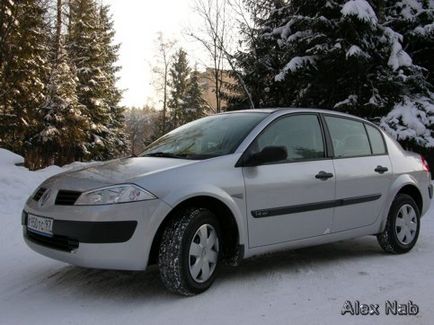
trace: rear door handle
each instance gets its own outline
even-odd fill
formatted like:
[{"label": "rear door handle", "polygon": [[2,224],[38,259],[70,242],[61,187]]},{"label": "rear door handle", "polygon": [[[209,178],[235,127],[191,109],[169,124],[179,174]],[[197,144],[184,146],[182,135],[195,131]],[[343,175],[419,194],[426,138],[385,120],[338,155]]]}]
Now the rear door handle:
[{"label": "rear door handle", "polygon": [[316,179],[326,180],[333,177],[334,175],[332,173],[324,172],[326,171],[321,171],[316,175],[315,176]]},{"label": "rear door handle", "polygon": [[380,166],[380,165],[376,167],[374,171],[380,174],[382,174],[388,171],[388,168],[386,167]]}]

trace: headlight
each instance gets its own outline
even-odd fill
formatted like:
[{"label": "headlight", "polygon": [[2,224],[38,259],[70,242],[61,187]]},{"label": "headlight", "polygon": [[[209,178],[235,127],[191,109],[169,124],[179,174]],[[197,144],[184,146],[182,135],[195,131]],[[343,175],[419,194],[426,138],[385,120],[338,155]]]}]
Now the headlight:
[{"label": "headlight", "polygon": [[82,193],[75,203],[75,205],[98,205],[113,204],[131,202],[155,199],[156,197],[151,193],[147,191],[136,185],[130,184],[126,184],[124,185],[116,185],[102,188]]}]

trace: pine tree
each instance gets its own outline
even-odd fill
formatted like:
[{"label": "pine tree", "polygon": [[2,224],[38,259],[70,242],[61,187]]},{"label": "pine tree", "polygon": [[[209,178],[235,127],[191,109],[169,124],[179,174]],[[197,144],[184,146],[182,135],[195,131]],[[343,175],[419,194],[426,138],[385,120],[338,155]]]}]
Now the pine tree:
[{"label": "pine tree", "polygon": [[143,152],[145,147],[159,137],[158,132],[158,124],[157,122],[161,116],[160,112],[151,107],[146,106],[142,108],[137,108],[133,107],[125,110],[127,139],[129,143],[129,155],[135,156]]},{"label": "pine tree", "polygon": [[385,0],[385,20],[391,28],[403,36],[403,44],[405,49],[413,59],[414,63],[426,69],[425,73],[427,74],[429,82],[434,86],[434,62],[433,58],[434,52],[434,1],[425,0],[399,1]]},{"label": "pine tree", "polygon": [[169,105],[168,105],[171,110],[172,120],[173,127],[177,127],[185,123],[188,112],[185,111],[185,101],[189,83],[190,68],[188,64],[187,57],[187,53],[183,49],[179,49],[175,54],[171,68],[169,72],[170,78],[170,82],[171,90],[170,94]]},{"label": "pine tree", "polygon": [[[271,68],[279,63],[282,51],[276,42],[272,39],[263,37],[262,35],[269,22],[271,14],[277,20],[277,15],[287,6],[287,1],[283,0],[244,0],[245,9],[250,15],[251,24],[241,22],[240,27],[243,38],[241,42],[241,49],[235,55],[237,67],[243,72],[243,78],[251,94],[255,107],[270,107],[285,106],[285,100],[281,100],[278,94],[285,90],[274,83],[273,76],[274,78],[276,68]],[[244,109],[248,106],[248,100],[239,84],[233,85],[226,85],[225,98],[229,105],[228,110],[240,109]],[[237,77],[232,74],[233,78]]]},{"label": "pine tree", "polygon": [[40,163],[42,167],[51,164],[56,164],[61,165],[72,162],[78,157],[82,156],[83,148],[80,146],[87,136],[85,132],[89,127],[89,122],[86,117],[82,115],[83,106],[79,104],[76,92],[77,84],[77,78],[75,72],[70,66],[70,61],[62,41],[56,51],[58,55],[54,62],[48,87],[46,103],[41,108],[40,113],[43,118],[43,129],[33,138],[32,145],[36,147],[42,160]]},{"label": "pine tree", "polygon": [[[388,26],[400,33],[403,37],[403,46],[412,58],[414,63],[424,68],[424,73],[427,77],[431,91],[434,90],[434,63],[433,59],[434,51],[434,2],[426,0],[414,0],[410,1],[386,1],[385,10],[385,20]],[[408,148],[425,154],[432,155],[434,146],[434,94],[429,91],[412,91],[414,92],[404,93],[395,105],[393,109],[382,121],[381,126]],[[427,148],[431,148],[431,153],[427,152]]]},{"label": "pine tree", "polygon": [[43,1],[37,0],[8,1],[1,1],[0,9],[2,22],[2,30],[5,34],[1,36],[0,87],[0,124],[0,144],[5,147],[29,158],[28,140],[38,127],[39,122],[37,108],[41,106],[45,99],[45,85],[48,79],[49,68],[48,61],[48,33],[47,26],[44,20],[46,13],[46,8]]},{"label": "pine tree", "polygon": [[0,2],[0,88],[3,90],[0,90],[0,147],[8,147],[10,143],[7,138],[7,135],[9,127],[15,120],[9,101],[8,94],[2,89],[5,89],[10,81],[10,72],[7,78],[7,61],[12,55],[12,49],[11,36],[14,37],[15,29],[18,24],[17,17],[17,10],[18,8],[12,0],[9,0]]},{"label": "pine tree", "polygon": [[[61,164],[77,159],[108,159],[121,154],[125,147],[123,108],[119,104],[122,94],[116,87],[117,75],[119,68],[116,64],[119,46],[113,43],[113,23],[107,6],[97,6],[95,0],[69,0],[69,18],[67,35],[65,43],[60,44],[62,38],[62,9],[65,1],[27,0],[8,0],[0,2],[0,145],[26,156],[26,163],[31,167],[39,167],[53,162]],[[57,3],[57,22],[53,24],[47,8],[53,3]]]},{"label": "pine tree", "polygon": [[[425,76],[426,70],[414,63],[409,53],[404,50],[406,44],[403,36],[394,30],[389,7],[382,0],[325,0],[315,1],[293,0],[291,1],[264,1],[261,13],[257,19],[256,37],[249,37],[249,51],[238,54],[238,64],[246,73],[245,79],[254,95],[257,106],[294,106],[328,108],[347,112],[377,121],[390,112],[395,112],[382,122],[383,127],[399,139],[408,138],[416,139],[420,145],[429,146],[432,140],[432,125],[431,86]],[[429,25],[413,26],[413,31],[430,31]],[[395,5],[406,3],[415,3],[416,1],[401,1]],[[403,16],[405,11],[400,10],[398,17]],[[410,107],[411,111],[404,110],[403,106]]]},{"label": "pine tree", "polygon": [[116,83],[119,79],[117,75],[121,67],[117,66],[119,44],[114,44],[114,35],[115,35],[112,18],[109,13],[109,6],[101,6],[99,13],[99,38],[101,46],[102,54],[101,58],[102,64],[101,68],[106,76],[106,80],[103,86],[105,87],[105,94],[104,98],[108,105],[110,112],[110,121],[108,125],[109,133],[106,142],[109,149],[105,158],[110,158],[121,155],[126,149],[126,139],[124,127],[125,118],[124,115],[124,108],[119,104],[123,93],[117,88]]},{"label": "pine tree", "polygon": [[[308,2],[297,0],[271,15],[263,34],[264,38],[275,41],[281,55],[276,65],[270,64],[269,69],[274,76],[270,83],[271,92],[278,90],[276,97],[283,93],[283,102],[278,104],[331,108],[375,119],[388,113],[401,94],[427,88],[420,68],[412,64],[411,57],[402,49],[401,36],[389,28],[382,25],[372,6],[366,0],[350,1],[324,1]],[[282,14],[286,12],[283,22]]]},{"label": "pine tree", "polygon": [[18,8],[13,0],[5,0],[0,3],[0,56],[0,78],[6,62],[5,59],[9,51],[10,39],[11,34],[13,34],[15,28],[18,24],[16,11]]},{"label": "pine tree", "polygon": [[185,96],[184,109],[183,107],[185,113],[183,122],[186,123],[194,120],[204,116],[205,114],[205,103],[202,97],[202,91],[199,84],[199,73],[196,67],[191,73],[189,78],[188,85]]},{"label": "pine tree", "polygon": [[85,158],[100,159],[105,159],[111,155],[110,137],[111,109],[106,97],[107,93],[107,89],[106,85],[110,82],[109,77],[102,67],[104,64],[104,50],[100,41],[98,8],[93,0],[73,0],[70,4],[70,18],[69,29],[67,37],[67,49],[73,64],[75,65],[79,82],[77,89],[79,103],[85,106],[84,113],[92,123],[87,133],[87,140],[84,144],[86,151]]}]

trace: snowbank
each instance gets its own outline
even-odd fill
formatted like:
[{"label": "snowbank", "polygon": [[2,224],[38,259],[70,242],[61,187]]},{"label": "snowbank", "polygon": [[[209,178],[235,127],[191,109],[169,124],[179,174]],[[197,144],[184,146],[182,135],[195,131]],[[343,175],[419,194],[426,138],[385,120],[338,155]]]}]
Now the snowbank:
[{"label": "snowbank", "polygon": [[0,202],[1,212],[0,219],[7,217],[15,217],[21,215],[21,210],[26,200],[36,188],[39,184],[49,177],[65,170],[57,166],[53,166],[37,171],[30,171],[24,167],[14,165],[17,164],[22,164],[24,161],[23,157],[4,149],[0,148],[0,190],[1,188]]},{"label": "snowbank", "polygon": [[11,216],[15,217],[21,215],[21,210],[26,200],[40,184],[46,179],[56,174],[70,170],[75,170],[87,167],[93,165],[99,164],[102,162],[93,162],[89,163],[77,162],[62,167],[52,166],[36,171],[29,171],[27,168],[15,165],[24,163],[24,158],[0,147],[0,188],[1,192],[0,199],[0,206],[1,210],[0,219],[5,216]]},{"label": "snowbank", "polygon": [[0,148],[0,167],[5,167],[9,166],[13,164],[20,164],[24,163],[24,158],[14,153],[2,148]]}]

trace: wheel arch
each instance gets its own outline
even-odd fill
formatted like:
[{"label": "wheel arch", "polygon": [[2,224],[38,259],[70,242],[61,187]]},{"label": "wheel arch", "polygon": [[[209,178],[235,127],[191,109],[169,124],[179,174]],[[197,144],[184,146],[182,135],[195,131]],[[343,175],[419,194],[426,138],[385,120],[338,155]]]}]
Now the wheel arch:
[{"label": "wheel arch", "polygon": [[236,218],[236,214],[224,201],[208,194],[201,194],[185,198],[172,208],[172,209],[161,222],[154,236],[150,251],[148,265],[155,264],[158,259],[158,253],[161,240],[164,230],[170,222],[172,220],[177,216],[179,212],[187,208],[191,207],[206,208],[215,213],[220,223],[222,234],[224,255],[225,259],[230,259],[237,255],[240,244],[243,243],[243,234],[241,231],[240,221]]},{"label": "wheel arch", "polygon": [[421,193],[419,189],[413,184],[407,184],[400,189],[396,195],[401,194],[406,194],[413,198],[413,199],[417,205],[419,210],[419,213],[422,213],[423,209],[423,198]]},{"label": "wheel arch", "polygon": [[384,217],[381,226],[381,232],[385,229],[386,224],[388,215],[393,202],[398,194],[406,194],[412,197],[415,201],[419,209],[419,212],[422,213],[423,209],[423,197],[417,185],[417,182],[409,175],[401,175],[394,183],[391,187],[391,192],[392,194],[389,198],[388,203],[386,206],[387,208],[384,213]]}]

